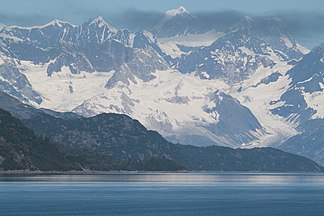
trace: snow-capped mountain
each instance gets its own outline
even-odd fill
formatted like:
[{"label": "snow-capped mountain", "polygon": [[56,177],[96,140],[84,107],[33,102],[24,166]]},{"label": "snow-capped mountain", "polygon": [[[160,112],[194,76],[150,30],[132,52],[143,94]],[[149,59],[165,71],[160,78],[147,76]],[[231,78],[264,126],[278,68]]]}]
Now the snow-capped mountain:
[{"label": "snow-capped mountain", "polygon": [[161,19],[156,22],[150,30],[154,35],[160,38],[167,38],[177,36],[185,36],[191,34],[201,34],[206,32],[210,30],[200,19],[194,16],[187,10],[182,6],[176,9],[168,10]]},{"label": "snow-capped mountain", "polygon": [[279,63],[295,59],[300,59],[303,55],[303,49],[289,34],[285,29],[281,21],[277,19],[255,20],[249,17],[244,17],[240,22],[234,25],[229,33],[217,40],[209,46],[194,50],[188,54],[184,54],[177,58],[173,62],[173,67],[184,73],[194,72],[203,79],[223,79],[230,83],[235,83],[246,79],[260,68],[270,68]]},{"label": "snow-capped mountain", "polygon": [[[143,32],[133,33],[126,29],[122,30],[117,30],[106,23],[101,16],[88,21],[81,25],[75,26],[65,22],[55,20],[43,26],[26,28],[14,27],[4,28],[1,32],[1,40],[3,53],[9,57],[32,62],[35,64],[43,63],[50,63],[47,68],[47,72],[50,77],[54,73],[62,71],[65,67],[74,74],[78,74],[80,71],[91,72],[97,71],[101,72],[105,72],[113,70],[120,71],[124,71],[128,67],[126,63],[130,63],[133,67],[136,64],[133,59],[139,59],[139,56],[143,57],[148,56],[153,59],[152,56],[164,55],[159,48],[154,42],[150,33]],[[153,64],[159,69],[167,69],[166,63],[162,61],[161,65]],[[141,65],[142,72],[144,72],[145,66]],[[150,65],[149,69],[154,70],[154,66]]]},{"label": "snow-capped mountain", "polygon": [[26,103],[30,101],[32,101],[39,104],[43,101],[41,97],[38,93],[34,91],[31,85],[26,76],[22,73],[21,69],[17,66],[17,63],[13,60],[3,57],[0,56],[0,89],[5,92],[9,93],[13,96]]},{"label": "snow-capped mountain", "polygon": [[[148,128],[156,130],[171,141],[184,144],[205,145],[215,144],[236,147],[251,146],[278,145],[284,140],[298,133],[296,118],[323,118],[322,111],[323,81],[321,47],[315,49],[301,60],[306,50],[294,40],[280,20],[276,19],[255,20],[247,17],[231,27],[230,31],[221,35],[211,29],[203,27],[199,20],[182,7],[168,12],[153,28],[153,34],[147,31],[133,32],[127,29],[117,29],[111,26],[101,16],[91,19],[81,25],[74,25],[57,19],[43,26],[27,27],[15,27],[5,26],[0,32],[0,89],[24,102],[35,106],[60,111],[72,111],[85,116],[92,116],[100,113],[109,112],[126,114],[138,120]],[[290,97],[292,93],[297,100],[291,102]],[[301,96],[307,105],[299,103]]]},{"label": "snow-capped mountain", "polygon": [[156,23],[153,26],[150,31],[156,36],[160,44],[158,45],[164,52],[172,58],[176,58],[182,55],[190,52],[197,47],[205,46],[209,46],[211,44],[217,39],[223,36],[225,34],[222,32],[218,32],[208,26],[197,17],[192,15],[190,12],[183,7],[178,7],[180,8],[170,10],[166,12],[164,16]]},{"label": "snow-capped mountain", "polygon": [[[271,68],[259,70],[247,79],[233,86],[231,94],[238,98],[242,104],[250,108],[253,113],[264,127],[269,131],[282,137],[290,137],[304,130],[299,127],[306,122],[313,119],[324,119],[323,109],[324,105],[323,88],[324,71],[323,62],[324,57],[323,45],[314,48],[299,61],[291,61],[284,64],[277,64]],[[274,143],[275,139],[270,139],[270,142]],[[280,139],[277,143],[280,144]]]},{"label": "snow-capped mountain", "polygon": [[310,119],[324,118],[324,96],[323,92],[324,86],[324,44],[314,48],[311,52],[306,55],[291,69],[286,74],[289,78],[289,88],[281,95],[279,100],[271,102],[278,105],[278,106],[270,111],[273,113],[283,117],[289,121],[298,123],[299,124]]}]

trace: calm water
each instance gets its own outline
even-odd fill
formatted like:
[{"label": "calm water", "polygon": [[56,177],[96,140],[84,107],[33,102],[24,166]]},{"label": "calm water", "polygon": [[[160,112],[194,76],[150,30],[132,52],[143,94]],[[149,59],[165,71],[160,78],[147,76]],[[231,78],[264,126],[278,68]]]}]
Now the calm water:
[{"label": "calm water", "polygon": [[162,174],[136,173],[116,173],[114,174],[88,175],[70,175],[34,176],[26,177],[0,176],[0,215],[122,215],[187,216],[212,215],[229,216],[251,215],[256,216],[283,216],[287,215],[296,216],[304,215],[311,216],[324,216],[324,174],[279,174],[205,173]]}]

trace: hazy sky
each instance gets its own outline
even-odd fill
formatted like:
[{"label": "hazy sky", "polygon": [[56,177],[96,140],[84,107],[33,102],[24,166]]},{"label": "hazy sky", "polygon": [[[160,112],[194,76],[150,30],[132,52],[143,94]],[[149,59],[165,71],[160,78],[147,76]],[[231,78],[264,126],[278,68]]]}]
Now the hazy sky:
[{"label": "hazy sky", "polygon": [[[316,11],[324,14],[324,0],[0,0],[0,8],[1,22],[8,23],[18,22],[19,17],[24,17],[29,19],[36,18],[52,18],[54,17],[64,19],[78,23],[82,22],[89,18],[89,16],[95,16],[100,15],[109,17],[109,14],[117,14],[123,11],[131,9],[135,9],[143,11],[158,11],[163,12],[169,9],[183,6],[192,12],[234,10],[248,13],[265,14],[273,11],[306,12],[311,12]],[[16,20],[9,20],[5,19],[6,15],[8,18],[16,16]]]},{"label": "hazy sky", "polygon": [[324,0],[0,0],[0,22],[9,25],[19,25],[26,26],[43,24],[54,18],[57,18],[69,21],[75,24],[79,24],[93,17],[100,15],[104,17],[108,23],[121,27],[131,27],[141,29],[149,26],[163,14],[166,10],[183,6],[194,14],[201,15],[214,24],[218,22],[219,25],[231,23],[242,15],[263,16],[275,15],[284,18],[291,29],[292,33],[308,47],[314,46],[322,40],[324,43]]}]

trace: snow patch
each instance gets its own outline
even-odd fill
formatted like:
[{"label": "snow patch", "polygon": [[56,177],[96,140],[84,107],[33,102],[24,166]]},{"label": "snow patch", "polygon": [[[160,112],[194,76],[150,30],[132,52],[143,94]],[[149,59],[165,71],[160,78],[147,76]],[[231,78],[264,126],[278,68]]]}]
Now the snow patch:
[{"label": "snow patch", "polygon": [[[324,96],[323,92],[313,92],[314,93],[304,93],[304,97],[308,106],[309,107],[317,111],[312,117],[312,119],[323,118],[324,118],[324,108],[323,110],[324,104]],[[324,87],[323,83],[320,83],[322,90],[323,91]]]},{"label": "snow patch", "polygon": [[[249,78],[238,84],[237,84],[230,89],[229,94],[237,98],[241,103],[249,108],[258,120],[262,126],[266,129],[267,133],[260,136],[256,136],[260,139],[249,144],[243,147],[269,146],[277,146],[283,142],[286,139],[298,133],[295,129],[296,125],[292,123],[286,122],[284,118],[274,115],[269,110],[281,105],[278,103],[272,105],[271,101],[278,101],[280,97],[289,87],[290,79],[285,74],[292,66],[280,61],[274,56],[268,56],[277,63],[274,67],[270,68],[259,67]],[[283,75],[275,82],[269,82],[271,83],[256,86],[260,81],[275,72],[279,72]]]},{"label": "snow patch", "polygon": [[225,35],[223,32],[217,32],[214,30],[212,30],[202,34],[191,34],[166,38],[158,38],[158,41],[163,52],[164,52],[174,58],[180,57],[185,52],[182,52],[178,46],[179,44],[180,46],[195,47],[208,46],[221,37]]},{"label": "snow patch", "polygon": [[253,51],[245,47],[240,47],[239,49],[244,53],[251,56],[254,56],[255,54]]},{"label": "snow patch", "polygon": [[207,32],[202,34],[192,34],[177,36],[165,38],[158,38],[159,43],[163,43],[167,44],[172,43],[176,44],[190,47],[207,46],[211,45],[213,42],[222,37],[226,34],[222,32],[218,32],[214,30],[211,30]]},{"label": "snow patch", "polygon": [[[24,73],[32,85],[34,90],[40,94],[44,100],[40,106],[44,108],[53,109],[57,111],[66,111],[71,110],[82,103],[86,100],[97,95],[105,92],[106,90],[105,85],[110,78],[114,74],[111,72],[96,72],[92,73],[84,72],[80,72],[80,74],[71,74],[68,67],[63,67],[62,72],[58,73],[54,73],[51,77],[47,76],[46,70],[47,68],[47,64],[43,65],[35,65],[31,63],[26,61],[22,61],[22,66]],[[71,89],[73,89],[73,93],[71,93]]]},{"label": "snow patch", "polygon": [[286,36],[282,37],[281,38],[281,39],[285,44],[288,48],[293,48],[294,45],[293,44],[290,39]]},{"label": "snow patch", "polygon": [[306,54],[310,52],[310,50],[297,43],[297,49],[304,54]]},{"label": "snow patch", "polygon": [[19,42],[23,41],[23,40],[17,37],[8,35],[9,34],[0,33],[0,39],[1,37],[4,38],[9,39],[15,42]]},{"label": "snow patch", "polygon": [[171,17],[175,16],[179,14],[189,14],[189,12],[182,6],[178,7],[180,8],[168,10],[166,13],[166,16]]},{"label": "snow patch", "polygon": [[175,58],[179,57],[183,54],[184,54],[177,45],[178,44],[176,44],[172,42],[169,43],[160,43],[160,44],[159,48],[160,47],[162,51],[168,55],[169,55],[173,58]]}]

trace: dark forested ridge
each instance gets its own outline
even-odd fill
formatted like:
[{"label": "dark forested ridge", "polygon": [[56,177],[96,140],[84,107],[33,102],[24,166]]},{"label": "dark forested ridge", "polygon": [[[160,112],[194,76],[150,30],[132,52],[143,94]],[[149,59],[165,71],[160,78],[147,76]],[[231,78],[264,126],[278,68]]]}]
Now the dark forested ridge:
[{"label": "dark forested ridge", "polygon": [[125,115],[115,114],[102,114],[87,118],[78,116],[72,113],[59,113],[46,110],[38,110],[30,106],[26,105],[2,93],[0,107],[8,111],[0,110],[0,170],[56,170],[60,171],[73,170],[138,170],[161,171],[193,170],[234,171],[294,172],[298,171],[305,172],[316,172],[323,171],[323,168],[306,158],[271,148],[238,149],[216,146],[202,147],[174,144],[167,141],[156,131],[147,130],[140,122]]},{"label": "dark forested ridge", "polygon": [[17,119],[13,117],[7,112],[1,109],[0,110],[0,169],[5,170],[66,170],[77,169],[79,168],[72,164],[57,150],[57,148],[46,139],[45,140],[36,135],[32,130],[28,128]]},{"label": "dark forested ridge", "polygon": [[0,109],[0,170],[34,170],[53,171],[51,170],[62,171],[87,169],[102,170],[155,170],[160,171],[167,170],[171,171],[183,169],[183,167],[172,161],[163,157],[148,157],[140,161],[138,160],[125,160],[114,157],[108,152],[93,151],[90,149],[80,148],[70,149],[71,151],[60,147],[56,142],[55,144],[42,136],[36,135],[31,129],[27,127],[19,120],[14,117],[6,111]]},{"label": "dark forested ridge", "polygon": [[[160,164],[151,161],[153,159],[157,159],[166,164],[171,165],[173,161],[188,170],[240,171],[270,171],[274,172],[305,171],[318,172],[324,169],[314,162],[306,158],[288,153],[272,148],[234,149],[226,147],[215,146],[205,147],[199,147],[188,145],[176,145],[167,141],[157,132],[148,130],[136,120],[132,119],[126,115],[114,114],[101,114],[90,118],[68,119],[57,118],[44,114],[39,114],[30,119],[25,120],[25,123],[32,128],[40,135],[45,136],[59,145],[59,148],[72,153],[81,149],[93,152],[87,156],[97,162],[92,164],[91,161],[85,165],[92,166],[100,166],[96,168],[101,169],[105,167],[105,160],[100,160],[94,155],[110,154],[112,160],[117,158],[123,161],[136,162],[140,168],[142,164],[146,164],[145,169],[154,170],[150,166],[154,164]],[[160,166],[159,171],[164,169]],[[176,168],[173,164],[171,167]]]}]

